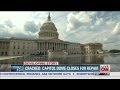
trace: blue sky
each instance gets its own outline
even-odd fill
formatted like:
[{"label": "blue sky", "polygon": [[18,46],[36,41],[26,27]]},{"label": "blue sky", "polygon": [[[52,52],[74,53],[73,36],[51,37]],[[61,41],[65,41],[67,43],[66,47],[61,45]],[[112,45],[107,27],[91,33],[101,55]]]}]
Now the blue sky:
[{"label": "blue sky", "polygon": [[[50,11],[51,13],[51,18],[52,20],[55,24],[58,30],[59,34],[59,38],[63,40],[68,41],[82,43],[96,42],[100,42],[103,43],[104,47],[104,49],[120,49],[120,12],[118,11],[76,11]],[[10,12],[12,11],[6,12],[4,11],[3,13],[1,10],[0,15],[0,37],[9,37],[28,38],[38,38],[38,33],[40,30],[41,25],[47,20],[48,12],[44,11],[40,12],[41,11],[26,11],[22,12],[20,11],[16,11]]]}]

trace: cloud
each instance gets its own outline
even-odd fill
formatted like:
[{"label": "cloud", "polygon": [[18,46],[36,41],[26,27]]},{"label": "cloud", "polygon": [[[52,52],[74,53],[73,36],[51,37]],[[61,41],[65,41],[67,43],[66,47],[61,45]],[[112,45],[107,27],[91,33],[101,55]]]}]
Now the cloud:
[{"label": "cloud", "polygon": [[67,31],[72,31],[78,29],[83,26],[83,27],[87,25],[91,25],[90,24],[92,20],[91,17],[93,16],[91,15],[95,15],[93,13],[89,14],[86,12],[80,12],[78,13],[72,13],[68,14],[67,19],[68,22],[66,31],[69,32]]},{"label": "cloud", "polygon": [[101,25],[105,23],[103,18],[98,18],[96,17],[97,20],[96,21],[95,25]]},{"label": "cloud", "polygon": [[15,32],[13,33],[4,31],[0,31],[0,38],[8,38],[13,37],[20,38],[24,38],[35,39],[36,37],[36,35],[34,34],[28,33],[30,34],[22,32],[17,31],[19,32]]},{"label": "cloud", "polygon": [[47,12],[43,12],[45,11],[41,12],[37,11],[36,13],[36,11],[31,13],[31,17],[36,18],[34,19],[46,18],[45,16],[49,13]]},{"label": "cloud", "polygon": [[120,23],[118,22],[111,33],[114,34],[120,34]]},{"label": "cloud", "polygon": [[13,30],[15,27],[11,21],[10,20],[6,20],[1,24],[0,25],[0,33],[3,32],[9,32],[13,31]]},{"label": "cloud", "polygon": [[36,35],[32,33],[33,34],[29,34],[21,32],[18,32],[14,34],[14,37],[20,38],[24,38],[35,39],[36,37]]},{"label": "cloud", "polygon": [[13,22],[12,24],[11,20],[7,20],[4,22],[7,27],[12,28],[14,27]]},{"label": "cloud", "polygon": [[27,21],[24,26],[24,30],[28,32],[34,33],[38,32],[39,28],[38,30],[38,26],[33,22],[35,21]]},{"label": "cloud", "polygon": [[4,29],[6,27],[2,24],[0,24],[0,29]]},{"label": "cloud", "polygon": [[120,49],[120,45],[119,47],[120,43],[120,23],[119,22],[117,23],[116,24],[113,29],[114,30],[109,31],[111,32],[106,34],[109,35],[109,36],[105,42],[103,43],[106,44],[106,49],[109,45],[109,49],[110,48]]},{"label": "cloud", "polygon": [[110,12],[104,11],[92,12],[81,11],[83,12],[71,13],[69,13],[67,17],[68,24],[67,25],[66,31],[67,33],[66,37],[69,37],[68,40],[76,41],[76,40],[81,43],[82,41],[82,43],[91,42],[101,42],[107,44],[105,43],[112,42],[109,40],[113,40],[115,43],[120,37],[119,35],[116,35],[120,33],[120,25],[118,24],[120,19],[120,12]]},{"label": "cloud", "polygon": [[66,31],[74,30],[75,27],[77,29],[79,27],[80,23],[76,18],[74,14],[72,13],[70,13],[67,18],[68,22],[67,29]]},{"label": "cloud", "polygon": [[[2,37],[2,38],[10,38],[10,37],[16,37],[16,38],[30,38],[33,39],[36,38],[37,35],[35,33],[33,33],[30,31],[30,33],[28,33],[28,31],[26,33],[25,31],[23,32],[23,30],[18,29],[16,26],[13,25],[12,22],[8,20],[3,23],[3,24],[0,24],[0,39]],[[33,26],[32,28],[34,27],[34,24],[32,24]],[[31,25],[31,24],[30,24]],[[27,29],[28,29],[28,28]],[[30,29],[31,30],[31,29]]]},{"label": "cloud", "polygon": [[80,20],[79,21],[79,22],[84,23],[90,23],[92,19],[91,18],[91,14],[89,14],[86,12],[79,12],[79,13],[75,15],[76,19]]}]

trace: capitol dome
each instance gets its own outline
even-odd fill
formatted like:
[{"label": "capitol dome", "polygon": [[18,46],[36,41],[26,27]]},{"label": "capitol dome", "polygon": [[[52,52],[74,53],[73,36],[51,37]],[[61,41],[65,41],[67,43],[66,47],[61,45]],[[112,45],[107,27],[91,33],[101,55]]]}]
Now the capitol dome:
[{"label": "capitol dome", "polygon": [[40,29],[39,35],[39,39],[50,39],[57,38],[58,40],[58,35],[59,35],[57,31],[57,29],[55,25],[51,20],[50,13],[49,14],[47,20],[48,21],[45,21],[42,25]]}]

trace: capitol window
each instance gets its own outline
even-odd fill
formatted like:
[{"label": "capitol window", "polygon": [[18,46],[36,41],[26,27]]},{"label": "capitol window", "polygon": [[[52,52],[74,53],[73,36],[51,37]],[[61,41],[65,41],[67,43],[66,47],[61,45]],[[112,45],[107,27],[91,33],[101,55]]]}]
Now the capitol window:
[{"label": "capitol window", "polygon": [[23,46],[23,49],[25,49],[25,46]]},{"label": "capitol window", "polygon": [[15,49],[15,45],[13,48]]},{"label": "capitol window", "polygon": [[20,46],[18,46],[18,49],[20,49]]}]

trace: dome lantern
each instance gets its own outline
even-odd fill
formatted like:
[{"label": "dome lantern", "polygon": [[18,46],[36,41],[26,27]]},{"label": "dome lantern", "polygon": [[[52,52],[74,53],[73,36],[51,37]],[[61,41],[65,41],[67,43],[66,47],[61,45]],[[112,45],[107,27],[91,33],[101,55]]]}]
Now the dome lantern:
[{"label": "dome lantern", "polygon": [[49,11],[48,20],[49,21],[51,21],[50,13]]}]

